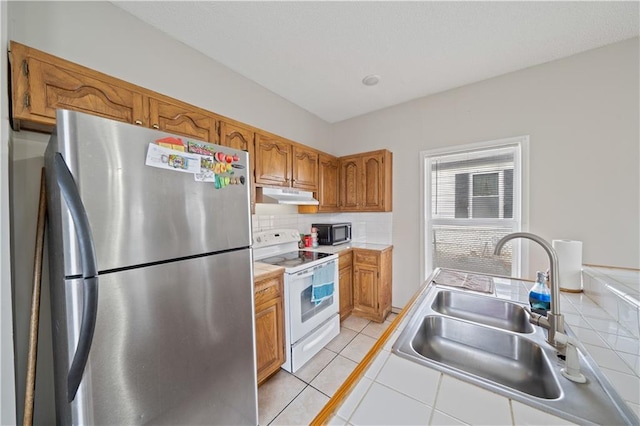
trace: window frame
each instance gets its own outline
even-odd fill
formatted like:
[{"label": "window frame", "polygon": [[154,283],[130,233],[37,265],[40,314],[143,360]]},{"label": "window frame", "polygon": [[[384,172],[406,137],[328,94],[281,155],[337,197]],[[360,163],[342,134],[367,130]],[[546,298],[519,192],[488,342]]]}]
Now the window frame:
[{"label": "window frame", "polygon": [[[432,262],[433,257],[431,239],[432,228],[431,215],[431,164],[430,159],[437,156],[511,147],[515,148],[513,180],[513,205],[512,218],[452,219],[436,219],[437,224],[448,225],[466,225],[477,224],[479,219],[486,225],[502,226],[511,224],[515,231],[527,232],[529,220],[529,135],[514,137],[420,151],[420,166],[421,170],[420,191],[421,206],[420,237],[421,278],[425,279],[432,273],[434,268]],[[526,245],[522,245],[520,239],[512,240],[512,269],[511,276],[520,276],[521,272],[528,269],[528,250]],[[499,188],[500,210],[500,216],[504,216],[502,203],[504,188]],[[469,178],[469,202],[473,197],[472,178],[470,173]],[[517,187],[521,188],[519,194],[514,194]],[[504,169],[499,169],[502,174]]]}]

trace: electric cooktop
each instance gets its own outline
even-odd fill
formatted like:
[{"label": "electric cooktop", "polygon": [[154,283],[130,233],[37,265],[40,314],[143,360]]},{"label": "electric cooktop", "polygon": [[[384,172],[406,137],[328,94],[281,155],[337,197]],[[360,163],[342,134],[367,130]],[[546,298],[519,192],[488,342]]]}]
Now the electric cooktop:
[{"label": "electric cooktop", "polygon": [[319,260],[333,255],[327,253],[306,251],[300,251],[290,252],[259,260],[266,263],[287,268],[291,268],[318,261]]}]

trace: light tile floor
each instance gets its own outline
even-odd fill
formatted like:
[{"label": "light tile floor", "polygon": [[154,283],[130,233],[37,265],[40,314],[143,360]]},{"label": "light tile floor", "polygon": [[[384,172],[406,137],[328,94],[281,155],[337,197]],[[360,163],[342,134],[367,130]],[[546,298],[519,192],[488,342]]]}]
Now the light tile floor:
[{"label": "light tile floor", "polygon": [[341,323],[341,333],[328,344],[302,368],[293,374],[282,369],[258,389],[259,425],[308,425],[364,357],[397,315],[391,313],[384,323],[376,323],[352,315]]}]

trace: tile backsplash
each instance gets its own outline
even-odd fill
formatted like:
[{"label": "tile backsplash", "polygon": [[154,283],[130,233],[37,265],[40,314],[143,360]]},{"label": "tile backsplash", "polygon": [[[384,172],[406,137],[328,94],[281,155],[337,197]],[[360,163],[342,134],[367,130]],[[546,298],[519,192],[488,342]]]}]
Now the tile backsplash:
[{"label": "tile backsplash", "polygon": [[381,244],[392,244],[392,213],[335,213],[313,214],[297,214],[297,206],[256,204],[256,214],[252,215],[252,221],[253,231],[261,231],[279,228],[287,228],[296,229],[301,233],[310,233],[312,223],[327,223],[352,222],[352,240],[355,242]]}]

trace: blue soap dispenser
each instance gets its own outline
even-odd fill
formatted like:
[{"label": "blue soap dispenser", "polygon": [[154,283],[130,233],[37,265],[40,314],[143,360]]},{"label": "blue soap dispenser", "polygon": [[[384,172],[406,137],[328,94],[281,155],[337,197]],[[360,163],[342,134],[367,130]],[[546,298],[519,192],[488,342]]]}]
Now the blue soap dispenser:
[{"label": "blue soap dispenser", "polygon": [[551,298],[550,291],[546,283],[547,279],[547,274],[539,271],[538,270],[536,282],[529,292],[529,301],[532,311],[545,316],[550,308],[550,304]]}]

